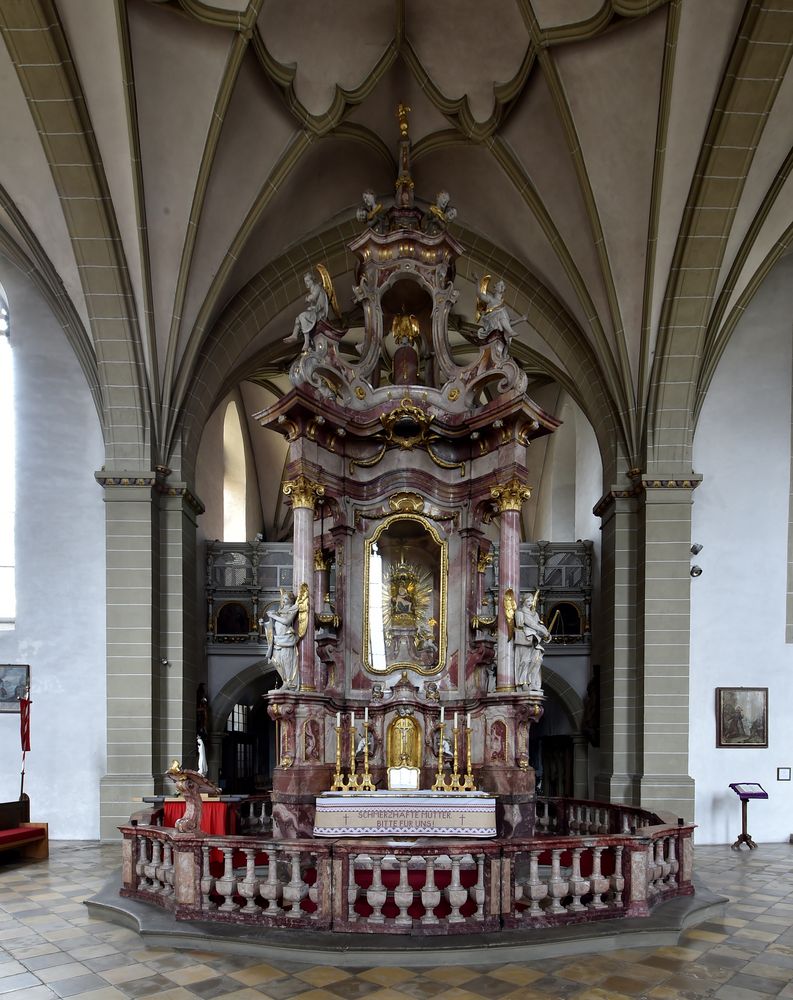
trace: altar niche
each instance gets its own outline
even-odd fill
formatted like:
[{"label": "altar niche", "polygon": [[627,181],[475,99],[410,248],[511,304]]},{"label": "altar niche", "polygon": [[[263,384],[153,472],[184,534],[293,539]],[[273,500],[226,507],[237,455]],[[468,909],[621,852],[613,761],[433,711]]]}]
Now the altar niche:
[{"label": "altar niche", "polygon": [[447,635],[446,624],[448,553],[447,543],[424,517],[413,514],[396,514],[385,519],[364,546],[364,586],[363,615],[364,667],[373,673],[388,673],[409,668],[420,674],[432,674],[441,670],[446,660]]}]

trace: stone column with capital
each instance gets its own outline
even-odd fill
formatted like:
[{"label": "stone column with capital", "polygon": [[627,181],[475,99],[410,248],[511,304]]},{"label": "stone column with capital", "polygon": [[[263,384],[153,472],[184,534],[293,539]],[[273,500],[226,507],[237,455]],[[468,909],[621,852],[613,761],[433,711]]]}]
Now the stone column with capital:
[{"label": "stone column with capital", "polygon": [[300,594],[301,587],[305,584],[309,592],[308,615],[305,633],[297,648],[300,690],[316,691],[318,681],[317,673],[318,669],[314,640],[314,624],[315,602],[313,598],[314,562],[314,511],[317,498],[324,495],[325,487],[301,474],[293,480],[285,481],[282,488],[285,495],[291,498],[293,511],[293,587],[296,597]]},{"label": "stone column with capital", "polygon": [[520,514],[523,503],[531,497],[531,488],[514,478],[504,484],[491,488],[491,494],[499,513],[499,580],[498,633],[496,691],[509,692],[515,690],[514,665],[514,648],[509,635],[511,628],[505,607],[505,596],[510,590],[517,602],[520,591]]}]

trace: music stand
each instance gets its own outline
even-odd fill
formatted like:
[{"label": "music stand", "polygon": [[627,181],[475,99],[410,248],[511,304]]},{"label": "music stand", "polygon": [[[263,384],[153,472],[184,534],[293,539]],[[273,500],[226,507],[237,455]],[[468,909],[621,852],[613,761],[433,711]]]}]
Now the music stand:
[{"label": "music stand", "polygon": [[746,844],[750,850],[756,848],[757,844],[753,841],[747,831],[747,804],[749,799],[768,799],[768,794],[758,783],[744,782],[730,783],[729,787],[740,797],[742,809],[742,830],[737,839],[731,846],[733,850],[739,850],[742,844]]}]

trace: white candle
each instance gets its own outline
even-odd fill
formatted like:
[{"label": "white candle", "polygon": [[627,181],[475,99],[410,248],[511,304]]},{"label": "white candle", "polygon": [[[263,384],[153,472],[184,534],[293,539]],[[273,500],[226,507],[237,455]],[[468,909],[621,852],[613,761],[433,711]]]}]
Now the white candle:
[{"label": "white candle", "polygon": [[444,712],[445,710],[443,705],[441,705],[440,710],[440,721],[442,725],[444,722]]},{"label": "white candle", "polygon": [[369,720],[368,713],[368,706],[365,706],[364,719],[364,723],[368,723],[368,718]]},{"label": "white candle", "polygon": [[455,710],[453,725],[454,729],[458,729],[458,714]]},{"label": "white candle", "polygon": [[341,713],[337,711],[336,716],[336,727],[340,729],[341,723]]},{"label": "white candle", "polygon": [[469,730],[471,727],[471,715],[470,711],[467,715],[467,718],[466,725]]},{"label": "white candle", "polygon": [[353,732],[355,731],[355,715],[354,711],[351,711],[350,716],[350,727]]}]

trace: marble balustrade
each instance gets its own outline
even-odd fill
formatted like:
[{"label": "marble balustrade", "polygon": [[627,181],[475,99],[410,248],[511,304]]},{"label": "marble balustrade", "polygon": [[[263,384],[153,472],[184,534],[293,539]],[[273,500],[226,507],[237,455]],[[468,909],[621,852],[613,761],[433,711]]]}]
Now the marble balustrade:
[{"label": "marble balustrade", "polygon": [[[542,813],[556,825],[577,827],[581,834],[550,833],[525,840],[493,840],[473,843],[424,840],[398,847],[380,840],[275,840],[254,836],[191,837],[160,826],[123,826],[122,894],[172,910],[177,920],[195,919],[364,933],[427,934],[468,933],[520,927],[537,927],[626,916],[646,916],[659,901],[693,893],[693,826],[646,822],[657,817],[640,810],[567,801],[553,809],[545,799]],[[623,811],[644,824],[622,833]],[[618,829],[601,833],[607,822]]]}]

